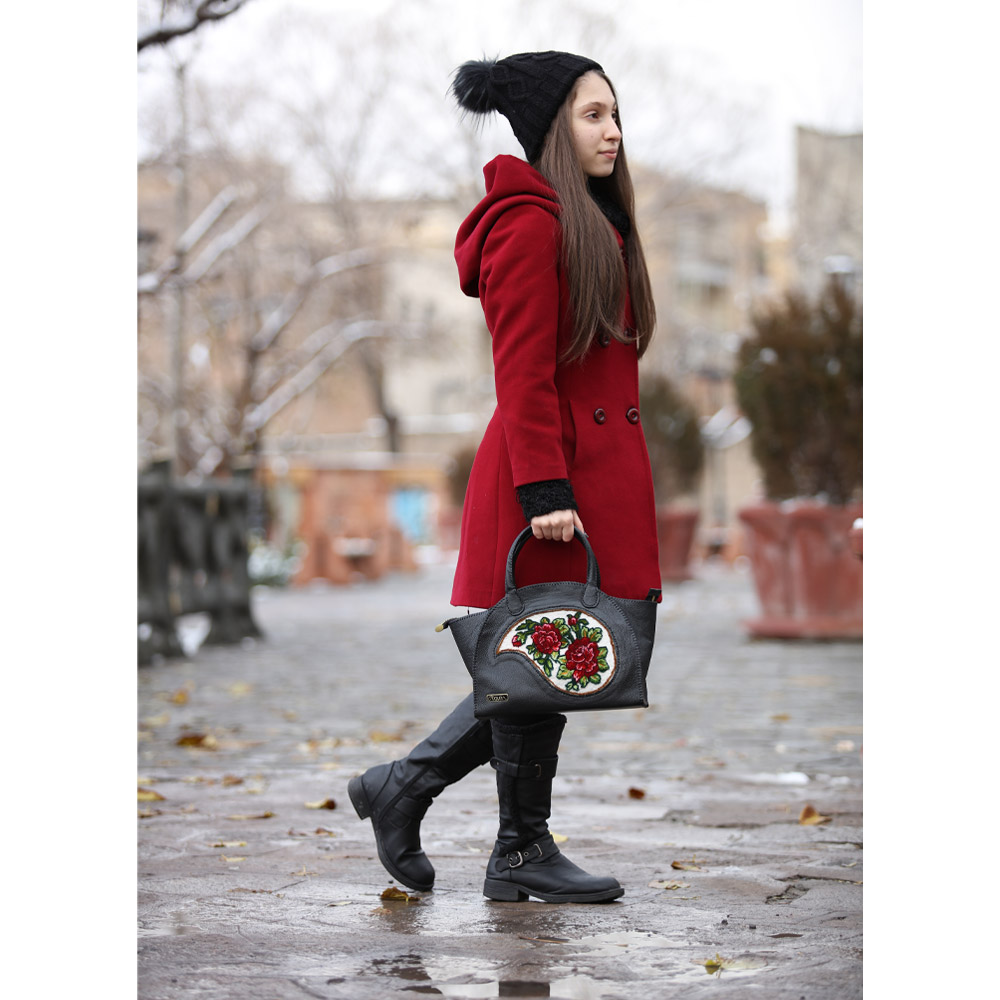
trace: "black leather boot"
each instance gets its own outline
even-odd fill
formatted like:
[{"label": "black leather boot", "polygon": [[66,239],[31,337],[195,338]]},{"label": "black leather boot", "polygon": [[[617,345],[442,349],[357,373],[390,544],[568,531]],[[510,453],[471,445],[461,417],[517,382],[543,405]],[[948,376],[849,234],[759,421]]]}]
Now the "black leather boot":
[{"label": "black leather boot", "polygon": [[488,865],[483,894],[494,900],[519,901],[531,896],[550,902],[602,902],[620,897],[625,891],[614,878],[590,875],[561,854],[548,830],[547,823],[550,814],[552,779],[556,771],[558,748],[566,717],[554,714],[529,725],[517,726],[495,721],[493,725],[494,758],[490,762],[497,772],[500,822],[497,841]]},{"label": "black leather boot", "polygon": [[473,697],[470,693],[440,724],[434,732],[420,743],[403,759],[375,766],[348,782],[348,794],[360,819],[371,818],[380,862],[396,880],[415,890],[426,891],[433,886],[435,871],[420,844],[420,823],[433,798],[449,785],[490,760],[492,753],[491,727],[488,721],[476,719],[473,713]]}]

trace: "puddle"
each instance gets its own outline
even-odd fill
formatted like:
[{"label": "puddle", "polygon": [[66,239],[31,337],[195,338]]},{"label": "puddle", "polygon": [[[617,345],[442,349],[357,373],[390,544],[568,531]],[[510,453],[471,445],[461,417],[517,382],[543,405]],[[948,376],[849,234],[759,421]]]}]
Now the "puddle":
[{"label": "puddle", "polygon": [[626,983],[597,980],[583,976],[571,976],[546,982],[523,980],[500,980],[483,983],[452,984],[435,981],[434,985],[403,987],[403,991],[419,995],[433,995],[474,1000],[481,998],[550,998],[560,998],[564,1000],[630,1000],[637,984],[647,988],[649,984]]},{"label": "puddle", "polygon": [[173,936],[204,933],[204,928],[188,921],[187,915],[182,911],[175,911],[159,919],[142,921],[137,929],[137,937],[146,937]]},{"label": "puddle", "polygon": [[[677,950],[688,945],[674,944],[660,935],[649,932],[624,931],[562,940],[518,936],[527,941],[537,940],[544,946],[531,952],[530,967],[518,978],[509,963],[442,956],[422,957],[412,953],[372,962],[366,974],[407,982],[400,989],[415,996],[437,996],[468,999],[515,997],[549,997],[564,1000],[633,1000],[639,987],[646,994],[655,983],[663,984],[677,976],[681,966],[686,973],[688,959],[680,960]],[[642,979],[619,980],[580,974],[580,963],[583,958],[590,960],[619,959],[628,964],[630,973],[647,973]],[[661,963],[668,948],[672,953],[671,970],[648,964],[654,956]],[[643,951],[645,961],[634,961],[638,951]],[[501,967],[510,978],[500,978]]]}]

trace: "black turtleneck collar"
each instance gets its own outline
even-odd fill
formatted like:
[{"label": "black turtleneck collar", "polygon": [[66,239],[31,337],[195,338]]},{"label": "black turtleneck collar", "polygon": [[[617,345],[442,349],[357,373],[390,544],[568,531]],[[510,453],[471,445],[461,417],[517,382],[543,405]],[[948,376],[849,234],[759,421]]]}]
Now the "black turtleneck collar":
[{"label": "black turtleneck collar", "polygon": [[631,230],[631,224],[626,212],[599,189],[594,178],[588,178],[588,189],[591,196],[601,211],[621,235],[623,239],[627,238]]}]

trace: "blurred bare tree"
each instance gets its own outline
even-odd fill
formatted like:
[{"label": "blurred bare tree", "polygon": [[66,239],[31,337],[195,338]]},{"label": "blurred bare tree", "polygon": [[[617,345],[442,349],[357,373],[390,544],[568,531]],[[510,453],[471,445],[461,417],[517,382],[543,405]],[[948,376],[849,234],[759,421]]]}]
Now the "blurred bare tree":
[{"label": "blurred bare tree", "polygon": [[[334,76],[321,92],[307,86],[313,78],[303,62],[317,27],[306,19],[290,23],[276,41],[299,55],[290,70],[299,99],[291,101],[282,89],[250,83],[225,87],[187,79],[197,55],[174,59],[176,126],[158,152],[140,164],[140,402],[140,461],[165,451],[173,457],[179,471],[208,475],[242,457],[254,459],[264,427],[315,388],[325,373],[351,351],[369,385],[369,397],[384,419],[389,450],[399,451],[398,422],[385,393],[382,341],[426,336],[430,324],[386,319],[382,309],[382,252],[394,213],[372,209],[367,181],[380,170],[365,150],[370,128],[379,121],[395,43],[390,33],[377,33],[362,46],[349,36],[324,38],[322,54]],[[297,191],[319,181],[318,197],[303,198]],[[271,150],[279,143],[290,166],[281,164]]]},{"label": "blurred bare tree", "polygon": [[[316,393],[325,375],[342,361],[354,363],[369,403],[383,417],[388,450],[399,450],[398,419],[386,390],[387,350],[404,341],[422,349],[441,349],[428,314],[415,323],[385,313],[386,260],[406,223],[402,206],[425,193],[467,210],[482,191],[481,167],[499,151],[520,152],[504,123],[458,120],[446,93],[453,68],[476,53],[455,53],[450,35],[438,30],[445,7],[430,1],[394,4],[380,16],[349,23],[333,12],[279,11],[258,51],[247,53],[248,75],[210,82],[200,33],[192,45],[159,46],[173,77],[172,93],[145,101],[141,131],[148,153],[140,164],[139,301],[140,461],[166,450],[181,470],[207,475],[241,456],[254,457],[264,431],[290,419],[300,401],[336,407]],[[673,176],[702,173],[710,159],[732,161],[745,138],[748,118],[741,107],[695,88],[650,52],[637,51],[624,40],[615,19],[571,2],[523,6],[526,22],[545,18],[537,37],[550,31],[579,51],[600,51],[622,92],[625,122],[657,162],[684,161]],[[207,23],[210,10],[224,18],[244,4],[179,1],[159,3],[159,22],[176,26]],[[654,243],[686,185],[675,179],[642,199],[643,225]],[[661,126],[652,145],[638,113],[652,93],[664,104],[651,119]],[[727,138],[721,149],[696,139],[699,121],[716,121]]]},{"label": "blurred bare tree", "polygon": [[[167,44],[175,38],[190,34],[206,24],[225,19],[245,5],[250,0],[161,0],[157,5],[148,1],[139,5],[139,24],[137,46],[139,52],[150,46]],[[153,19],[153,8],[159,7],[158,21]]]}]

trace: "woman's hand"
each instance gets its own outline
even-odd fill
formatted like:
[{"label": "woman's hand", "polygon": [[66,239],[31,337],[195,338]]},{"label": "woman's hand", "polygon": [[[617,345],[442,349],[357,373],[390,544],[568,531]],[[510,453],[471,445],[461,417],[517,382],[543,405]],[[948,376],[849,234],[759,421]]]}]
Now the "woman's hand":
[{"label": "woman's hand", "polygon": [[530,523],[535,538],[568,542],[574,538],[574,527],[584,532],[583,525],[576,510],[560,510],[534,517]]}]

